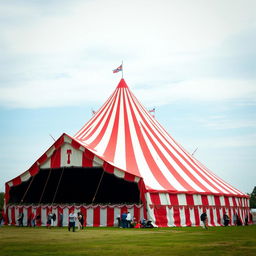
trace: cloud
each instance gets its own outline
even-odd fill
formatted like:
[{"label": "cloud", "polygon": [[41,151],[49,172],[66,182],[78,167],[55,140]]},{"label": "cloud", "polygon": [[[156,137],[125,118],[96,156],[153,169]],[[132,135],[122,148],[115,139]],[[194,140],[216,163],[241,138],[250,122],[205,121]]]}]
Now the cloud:
[{"label": "cloud", "polygon": [[[64,1],[47,1],[42,4],[34,2],[24,5],[24,2],[15,1],[15,9],[10,1],[5,3],[0,8],[1,22],[5,25],[0,28],[0,45],[3,50],[0,54],[0,104],[5,107],[26,108],[31,108],[72,105],[76,105],[86,101],[102,101],[102,97],[106,98],[113,90],[118,81],[118,76],[113,76],[110,70],[117,66],[124,58],[124,74],[130,87],[134,88],[134,92],[139,97],[143,94],[144,102],[153,101],[155,105],[167,104],[179,100],[206,101],[235,100],[239,99],[255,103],[255,80],[227,77],[220,77],[221,70],[216,68],[222,61],[221,57],[227,53],[223,44],[235,35],[239,37],[240,32],[253,30],[256,23],[254,12],[256,6],[254,1],[247,1],[247,5],[242,1],[235,1],[231,7],[229,1],[196,2],[186,1],[123,1],[111,0],[107,2],[100,0],[94,1]],[[212,65],[217,48],[221,54],[217,62]],[[228,55],[234,54],[235,48]],[[236,45],[241,49],[241,43]],[[96,92],[101,91],[101,96]],[[41,99],[37,101],[39,94]]]}]

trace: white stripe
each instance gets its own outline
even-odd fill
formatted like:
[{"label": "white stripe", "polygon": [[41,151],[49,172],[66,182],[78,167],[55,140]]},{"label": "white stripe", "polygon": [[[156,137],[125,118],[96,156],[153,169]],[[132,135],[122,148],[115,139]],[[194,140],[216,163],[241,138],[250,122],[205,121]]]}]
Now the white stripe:
[{"label": "white stripe", "polygon": [[197,194],[195,194],[193,195],[194,205],[202,205],[201,195]]},{"label": "white stripe", "polygon": [[214,196],[212,195],[207,195],[209,205],[212,206],[216,205],[215,204]]},{"label": "white stripe", "polygon": [[225,206],[225,201],[224,196],[220,196],[219,198],[220,200],[220,204],[221,206]]},{"label": "white stripe", "polygon": [[31,176],[30,172],[28,171],[25,172],[25,173],[20,176],[22,182],[27,181]]},{"label": "white stripe", "polygon": [[123,98],[123,90],[121,90],[120,104],[119,115],[119,119],[117,135],[117,140],[115,153],[114,160],[115,165],[122,169],[126,170],[126,153],[125,148],[126,150],[125,137],[125,130],[124,117],[125,113],[124,112],[124,108],[123,103],[124,105]]},{"label": "white stripe", "polygon": [[91,226],[92,228],[93,224],[93,221],[94,209],[92,208],[88,208],[87,211],[87,226]]},{"label": "white stripe", "polygon": [[55,146],[53,146],[44,154],[46,154],[48,158],[52,155],[55,150]]},{"label": "white stripe", "polygon": [[119,170],[116,168],[114,168],[114,175],[118,177],[119,178],[124,178],[125,174],[124,172]]},{"label": "white stripe", "polygon": [[[154,160],[157,164],[160,170],[163,174],[163,175],[166,179],[176,190],[181,191],[186,191],[186,189],[179,183],[175,177],[170,171],[159,156],[148,138],[142,129],[143,136],[146,142],[148,148]],[[152,135],[151,133],[151,137],[157,145],[158,147],[161,151],[169,161],[173,159],[168,159],[169,158],[170,158],[166,151],[164,149]],[[144,127],[148,130],[149,134],[150,132],[147,127]],[[172,163],[176,164],[175,162]]]},{"label": "white stripe", "polygon": [[180,221],[181,226],[186,226],[185,210],[185,209],[186,208],[182,207],[180,209],[179,207]]},{"label": "white stripe", "polygon": [[159,194],[161,205],[170,205],[170,203],[169,194],[165,193],[159,193]]},{"label": "white stripe", "polygon": [[103,227],[107,226],[107,208],[100,208],[100,226]]},{"label": "white stripe", "polygon": [[114,92],[109,98],[97,112],[98,113],[94,115],[78,132],[75,136],[77,139],[82,140],[91,129],[96,126],[102,117],[107,111],[107,108],[111,106],[113,104],[115,97],[116,92],[117,94],[117,90],[114,91]]},{"label": "white stripe", "polygon": [[[140,145],[139,142],[137,135],[136,130],[134,126],[133,120],[130,109],[127,105],[127,109],[128,121],[130,125],[129,127],[131,132],[134,136],[132,141],[134,150],[134,153],[138,167],[139,170],[141,175],[144,179],[145,185],[155,189],[158,190],[163,190],[165,189],[161,186],[153,175],[151,170],[148,165],[146,161]],[[133,104],[133,106],[135,112],[135,107]]]},{"label": "white stripe", "polygon": [[[95,148],[99,153],[99,154],[103,154],[108,143],[110,139],[111,134],[113,127],[114,122],[116,114],[117,106],[115,103],[113,111],[111,112],[111,116],[106,130],[103,137],[101,139],[99,143]],[[106,123],[106,121],[110,114],[111,108],[109,108],[107,112],[102,121],[98,127],[94,132],[88,139],[84,140],[85,143],[89,144],[91,143],[97,138],[103,127]]]},{"label": "white stripe", "polygon": [[195,207],[194,207],[191,209],[189,208],[190,217],[191,225],[194,226],[196,225],[195,215],[194,211],[195,213]]},{"label": "white stripe", "polygon": [[187,205],[186,195],[184,194],[177,194],[177,198],[178,198],[179,205]]},{"label": "white stripe", "polygon": [[166,207],[167,215],[167,221],[168,219],[167,225],[170,227],[174,227],[175,226],[174,223],[173,211],[173,207],[169,208],[170,207]]},{"label": "white stripe", "polygon": [[[152,127],[153,131],[154,129],[158,134],[159,139],[161,139],[162,143],[166,145],[171,152],[178,158],[183,165],[184,166],[206,187],[213,192],[217,193],[215,192],[218,192],[214,189],[199,176],[198,175],[178,154],[174,151],[170,145],[166,143],[166,141],[162,139],[162,137],[163,135],[165,139],[168,140],[171,145],[176,149],[185,157],[187,161],[189,161],[191,165],[207,179],[215,185],[220,190],[224,193],[226,193],[228,192],[224,190],[217,184],[203,173],[191,160],[181,149],[179,145],[176,144],[166,131],[161,128],[158,123],[154,121],[155,123],[159,129],[160,130],[155,129],[156,128]],[[160,135],[158,130],[162,131],[163,133],[160,132]],[[195,189],[199,191],[201,191],[197,189],[197,188]],[[147,116],[146,114],[145,117]]]}]

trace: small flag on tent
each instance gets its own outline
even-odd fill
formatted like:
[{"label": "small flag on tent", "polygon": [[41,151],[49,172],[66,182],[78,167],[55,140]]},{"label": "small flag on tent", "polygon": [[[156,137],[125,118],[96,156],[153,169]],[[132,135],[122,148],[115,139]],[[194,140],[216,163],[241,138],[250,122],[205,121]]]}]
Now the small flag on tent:
[{"label": "small flag on tent", "polygon": [[149,110],[149,111],[155,119],[155,106],[154,108]]},{"label": "small flag on tent", "polygon": [[122,63],[119,67],[113,70],[113,73],[117,73],[123,70],[122,67]]}]

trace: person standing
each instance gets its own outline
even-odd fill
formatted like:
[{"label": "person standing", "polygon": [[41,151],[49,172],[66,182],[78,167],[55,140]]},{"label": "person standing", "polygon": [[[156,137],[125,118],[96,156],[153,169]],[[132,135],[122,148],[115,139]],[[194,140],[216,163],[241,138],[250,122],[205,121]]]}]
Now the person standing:
[{"label": "person standing", "polygon": [[69,232],[72,227],[72,231],[75,232],[75,226],[76,216],[74,212],[74,210],[71,210],[70,214],[69,215],[69,223],[68,228]]},{"label": "person standing", "polygon": [[200,217],[200,218],[203,223],[205,229],[208,229],[208,220],[206,212],[203,212]]},{"label": "person standing", "polygon": [[23,228],[23,221],[24,215],[22,211],[21,211],[18,218],[18,226],[21,227],[22,226]]},{"label": "person standing", "polygon": [[51,228],[51,227],[53,223],[53,218],[52,220],[53,216],[53,215],[51,211],[50,210],[47,216],[47,228]]},{"label": "person standing", "polygon": [[131,224],[132,218],[130,212],[128,212],[126,217],[127,225],[128,228],[131,228]]},{"label": "person standing", "polygon": [[81,212],[79,212],[77,213],[78,223],[78,230],[83,229],[83,216]]},{"label": "person standing", "polygon": [[230,218],[229,217],[227,213],[226,212],[223,216],[224,224],[225,227],[229,225]]},{"label": "person standing", "polygon": [[126,220],[127,216],[127,213],[125,212],[124,211],[121,215],[121,220],[122,228],[126,228],[127,226],[127,218]]}]

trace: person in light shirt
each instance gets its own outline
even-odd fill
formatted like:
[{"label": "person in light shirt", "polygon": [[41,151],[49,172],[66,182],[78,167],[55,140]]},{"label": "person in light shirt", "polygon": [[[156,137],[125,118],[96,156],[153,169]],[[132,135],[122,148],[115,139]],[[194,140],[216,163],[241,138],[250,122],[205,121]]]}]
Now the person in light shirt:
[{"label": "person in light shirt", "polygon": [[75,232],[75,228],[76,216],[74,212],[74,210],[71,210],[70,214],[69,215],[69,223],[68,228],[69,232],[72,227],[72,231]]}]

